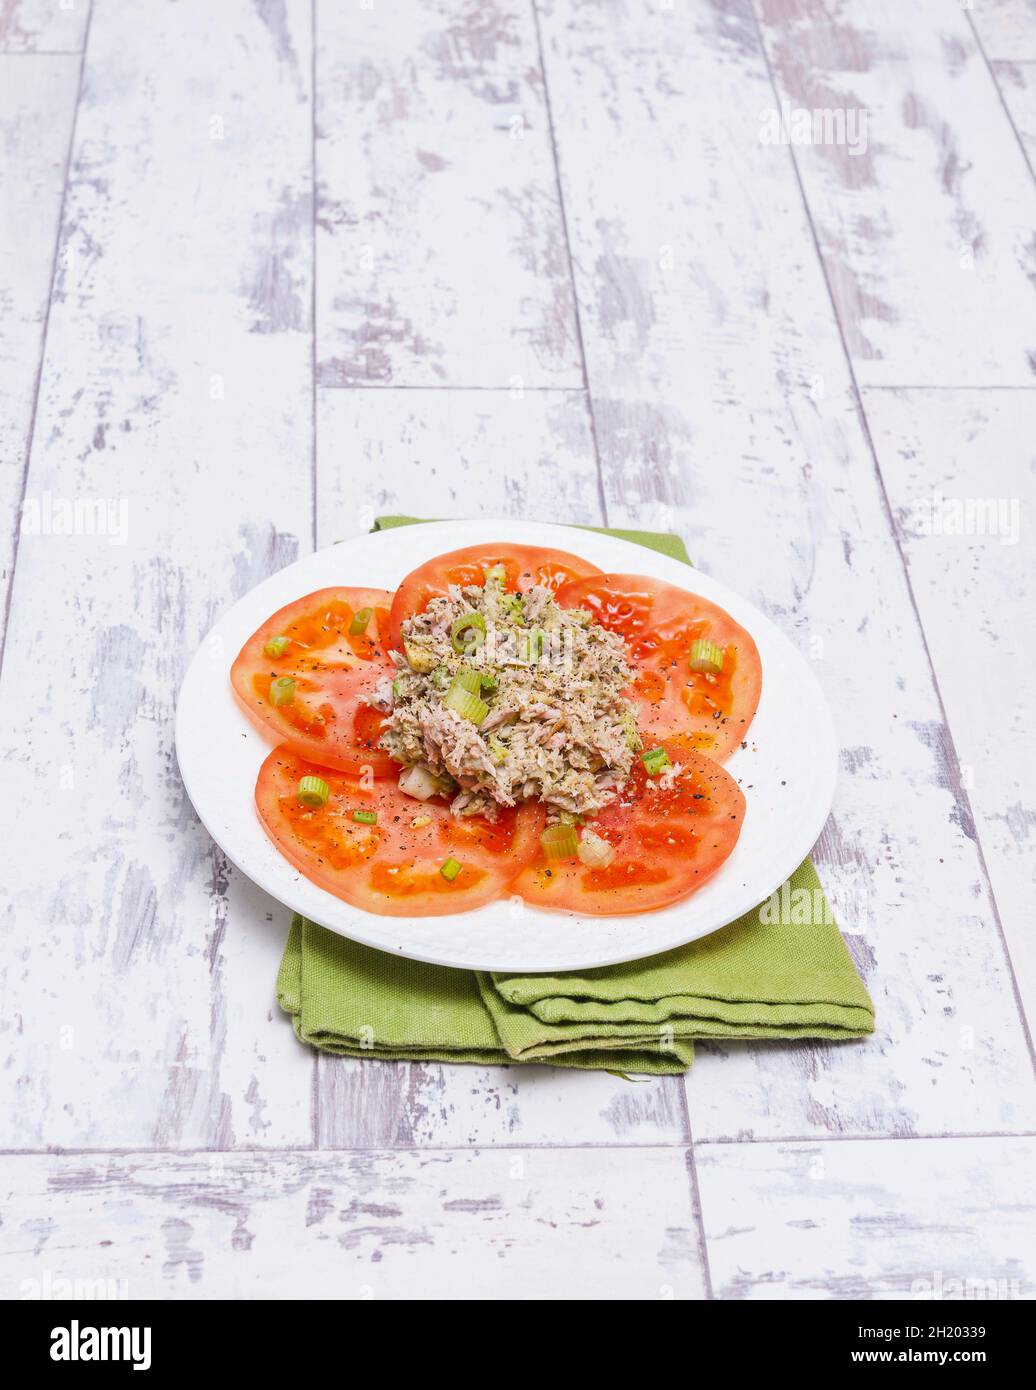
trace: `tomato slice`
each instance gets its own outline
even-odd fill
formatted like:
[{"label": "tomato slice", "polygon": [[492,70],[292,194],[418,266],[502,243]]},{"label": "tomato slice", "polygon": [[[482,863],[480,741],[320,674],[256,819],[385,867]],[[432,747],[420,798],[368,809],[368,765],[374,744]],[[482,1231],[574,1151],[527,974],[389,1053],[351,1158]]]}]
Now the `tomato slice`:
[{"label": "tomato slice", "polygon": [[500,564],[505,572],[504,588],[508,591],[524,592],[536,585],[543,585],[554,593],[573,580],[603,574],[600,569],[578,556],[564,551],[499,542],[462,548],[433,558],[410,573],[399,586],[392,604],[387,637],[390,647],[401,650],[401,625],[404,619],[424,611],[431,599],[445,594],[449,585],[483,585],[484,570]]},{"label": "tomato slice", "polygon": [[[363,780],[309,763],[284,747],[273,750],[261,767],[255,793],[259,818],[279,850],[307,878],[344,901],[375,914],[418,917],[464,911],[499,897],[538,849],[545,816],[542,806],[529,802],[515,808],[502,808],[495,823],[480,816],[456,819],[442,801],[422,803],[400,792],[395,781],[379,780],[364,786]],[[315,810],[299,805],[296,792],[300,778],[309,775],[323,778],[330,791],[325,805]],[[451,881],[439,871],[451,857],[462,867]],[[377,814],[375,825],[353,820],[356,812]]]},{"label": "tomato slice", "polygon": [[[324,767],[357,772],[368,766],[376,777],[397,772],[397,765],[378,745],[384,718],[362,699],[385,677],[394,675],[384,638],[393,596],[385,590],[335,587],[311,593],[274,613],[246,642],[230,670],[233,689],[244,710],[257,725],[276,740]],[[270,683],[281,676],[295,679],[294,698],[288,704],[274,705],[270,699]],[[354,636],[349,630],[354,618],[365,608],[373,611],[365,632]],[[264,645],[278,635],[290,639],[281,656],[265,655]]]},{"label": "tomato slice", "polygon": [[678,734],[661,740],[672,764],[681,768],[671,784],[648,776],[639,756],[623,795],[592,820],[592,829],[617,850],[607,867],[591,868],[577,860],[547,861],[541,849],[512,885],[511,892],[533,906],[594,915],[623,915],[659,909],[686,897],[703,885],[724,863],[739,838],[746,801],[736,782],[722,767],[696,750],[693,735]]},{"label": "tomato slice", "polygon": [[[644,738],[680,730],[693,735],[697,747],[713,759],[724,760],[745,737],[757,708],[761,691],[761,664],[755,641],[724,609],[697,595],[645,576],[610,574],[566,584],[556,595],[560,606],[589,608],[596,623],[625,637],[638,673],[629,694],[638,704],[638,726]],[[714,676],[690,671],[689,658],[691,643],[698,638],[710,639],[724,649],[723,671]]]}]

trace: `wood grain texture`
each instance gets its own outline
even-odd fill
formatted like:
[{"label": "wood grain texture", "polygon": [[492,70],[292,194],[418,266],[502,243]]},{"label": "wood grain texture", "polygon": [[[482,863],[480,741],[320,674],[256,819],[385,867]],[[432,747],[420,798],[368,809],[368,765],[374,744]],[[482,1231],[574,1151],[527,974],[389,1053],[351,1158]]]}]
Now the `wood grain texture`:
[{"label": "wood grain texture", "polygon": [[556,1145],[633,1146],[681,1143],[687,1139],[686,1121],[677,1077],[627,1079],[604,1072],[580,1072],[544,1066],[452,1067],[429,1063],[372,1063],[321,1056],[317,1094],[318,1141],[321,1146],[351,1148]]},{"label": "wood grain texture", "polygon": [[970,7],[972,20],[989,58],[1013,61],[1036,61],[1036,0],[972,0]]},{"label": "wood grain texture", "polygon": [[834,811],[814,856],[876,1006],[879,1032],[862,1045],[704,1046],[687,1084],[694,1139],[997,1130],[1036,1123],[1034,1075],[959,772],[889,519],[787,150],[759,143],[758,116],[770,98],[765,64],[748,7],[651,12],[565,3],[544,11],[545,50],[609,518],[614,524],[666,524],[683,533],[697,563],[754,598],[812,659],[835,711],[844,760]]},{"label": "wood grain texture", "polygon": [[[173,744],[174,702],[185,663],[219,612],[308,544],[311,521],[309,6],[301,0],[275,11],[194,0],[187,4],[98,6],[91,29],[26,493],[44,518],[59,502],[90,504],[75,535],[46,527],[21,537],[2,684],[4,795],[0,836],[19,874],[3,910],[2,1143],[7,1147],[308,1142],[311,1063],[286,1029],[270,1027],[278,943],[264,926],[262,897],[241,884],[195,819],[177,774]],[[49,809],[47,835],[23,808],[43,800]]]},{"label": "wood grain texture", "polygon": [[60,1280],[111,1281],[130,1298],[315,1298],[324,1299],[455,1298],[659,1299],[701,1297],[704,1286],[682,1149],[599,1150],[554,1149],[547,1151],[441,1151],[437,1152],[86,1156],[5,1158],[0,1165],[5,1220],[0,1230],[0,1296],[19,1298]]},{"label": "wood grain texture", "polygon": [[998,61],[991,64],[991,70],[1002,96],[1007,113],[1032,170],[1036,171],[1036,63]]},{"label": "wood grain texture", "polygon": [[1036,1289],[1036,1139],[1026,1138],[853,1142],[820,1144],[708,1145],[696,1148],[696,1162],[715,1296],[732,1299],[917,1299],[919,1303],[967,1298],[1032,1298]]},{"label": "wood grain texture", "polygon": [[[0,907],[0,1149],[0,1250],[0,1296],[29,1296],[70,1278],[132,1297],[879,1297],[970,1278],[1003,1296],[1034,1293],[1036,1082],[997,915],[1033,1012],[1031,747],[1020,714],[1034,703],[1030,665],[1033,400],[1034,362],[1036,94],[1031,1],[685,0],[673,6],[616,0],[417,0],[405,6],[302,0],[98,0],[87,41],[87,0],[0,0],[0,125],[15,214],[0,224],[0,504],[12,501],[10,455],[25,450],[49,261],[58,252],[26,493],[42,524],[20,538],[0,696],[4,790],[0,838],[15,869]],[[703,1046],[692,1075],[633,1084],[603,1074],[318,1060],[295,1040],[272,995],[287,913],[234,870],[197,824],[177,775],[171,722],[182,669],[218,612],[300,551],[366,532],[378,511],[627,524],[680,531],[698,563],[756,600],[812,659],[836,709],[844,754],[837,803],[815,857],[878,1010],[878,1033],[865,1044]],[[1019,545],[917,534],[916,499],[934,492],[1020,501]],[[763,132],[780,103],[866,116],[866,145],[767,142]],[[65,77],[88,47],[59,240],[56,208],[72,113]],[[962,631],[983,651],[977,671],[957,660]]]},{"label": "wood grain texture", "polygon": [[0,53],[79,53],[83,49],[90,9],[90,0],[0,0]]},{"label": "wood grain texture", "polygon": [[22,490],[34,412],[69,147],[79,82],[80,60],[76,55],[0,55],[0,197],[4,211],[0,221],[0,509],[4,518],[0,535],[0,651],[3,646],[7,599],[17,541]]},{"label": "wood grain texture", "polygon": [[845,0],[820,8],[805,0],[757,0],[779,97],[794,109],[864,113],[867,148],[854,156],[848,143],[796,143],[794,147],[826,272],[858,380],[863,385],[1033,385],[1036,368],[1036,193],[964,8],[931,0],[903,5],[894,0]]},{"label": "wood grain texture", "polygon": [[411,0],[405,24],[392,5],[318,4],[317,84],[318,256],[317,371],[321,385],[566,386],[584,381],[532,11],[528,3]]},{"label": "wood grain texture", "polygon": [[1036,511],[1036,391],[882,391],[865,393],[865,405],[961,767],[994,889],[1030,1027],[1036,1026],[1036,943],[1032,929],[1032,905],[1036,883],[1036,741],[1031,724],[1036,695],[1031,626],[1014,615],[1033,612],[1036,604],[1036,562],[1031,531]]},{"label": "wood grain texture", "polygon": [[601,524],[597,469],[586,401],[582,391],[385,390],[318,392],[318,543],[322,545],[369,531],[376,515],[398,513],[430,517],[503,517]]}]

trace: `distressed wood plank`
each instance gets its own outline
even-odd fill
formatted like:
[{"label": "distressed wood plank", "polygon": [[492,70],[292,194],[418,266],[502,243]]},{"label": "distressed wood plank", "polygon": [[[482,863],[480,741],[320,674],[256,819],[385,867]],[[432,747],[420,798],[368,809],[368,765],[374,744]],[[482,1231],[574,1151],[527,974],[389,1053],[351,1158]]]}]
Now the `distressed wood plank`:
[{"label": "distressed wood plank", "polygon": [[0,195],[5,213],[0,220],[0,506],[4,519],[0,545],[0,651],[3,646],[7,594],[11,578],[27,452],[32,423],[66,167],[79,82],[80,59],[73,55],[36,56],[0,54]]},{"label": "distressed wood plank", "polygon": [[81,53],[84,45],[90,9],[90,0],[4,0],[0,7],[0,53]]},{"label": "distressed wood plank", "polygon": [[318,391],[318,544],[323,545],[369,531],[377,514],[399,513],[431,517],[492,516],[600,524],[602,519],[596,466],[585,395],[580,391],[386,390]]},{"label": "distressed wood plank", "polygon": [[317,110],[318,224],[318,380],[324,385],[582,386],[582,367],[532,12],[525,3],[472,5],[465,0],[412,0],[403,22],[395,6],[318,4]]},{"label": "distressed wood plank", "polygon": [[318,1142],[324,1147],[415,1147],[453,1145],[641,1145],[677,1143],[687,1137],[678,1078],[639,1078],[629,1082],[605,1072],[583,1072],[542,1066],[452,1067],[428,1063],[384,1063],[320,1057],[318,1099]]},{"label": "distressed wood plank", "polygon": [[1007,62],[999,61],[990,65],[1018,138],[1028,158],[1032,168],[1036,170],[1036,63]]},{"label": "distressed wood plank", "polygon": [[694,1139],[1024,1129],[1036,1122],[1033,1072],[954,754],[939,703],[787,151],[759,143],[757,119],[773,98],[749,7],[651,12],[564,3],[544,8],[546,57],[610,522],[632,525],[669,520],[702,566],[753,598],[813,660],[832,702],[844,751],[835,810],[815,852],[820,871],[877,1008],[878,1032],[871,1042],[842,1046],[716,1045],[703,1049],[687,1083]]},{"label": "distressed wood plank", "polygon": [[993,59],[1019,60],[1036,60],[1036,0],[972,0],[968,7],[972,20],[988,56]]},{"label": "distressed wood plank", "polygon": [[[299,0],[278,11],[192,0],[175,6],[99,6],[91,27],[29,474],[28,497],[42,515],[63,501],[112,502],[107,534],[22,534],[2,684],[4,798],[0,836],[18,872],[3,913],[4,953],[0,1143],[18,1147],[308,1142],[310,1061],[271,1016],[277,948],[250,888],[239,883],[194,817],[176,772],[172,713],[183,668],[217,613],[308,544],[311,516],[309,5]],[[43,798],[48,806],[48,835],[21,809]]]},{"label": "distressed wood plank", "polygon": [[1036,571],[1031,530],[1036,507],[1036,391],[873,391],[865,393],[865,404],[920,613],[990,873],[1030,1028],[1036,1028],[1036,946],[1031,923],[1036,873],[1036,743],[1030,722],[1036,699],[1030,619],[1036,605]]},{"label": "distressed wood plank", "polygon": [[821,1144],[710,1145],[696,1147],[695,1154],[709,1263],[717,1299],[895,1299],[944,1300],[1033,1297],[1036,1285],[1036,1141],[1030,1138],[861,1141]]},{"label": "distressed wood plank", "polygon": [[806,0],[757,0],[779,96],[795,111],[843,111],[850,117],[866,116],[865,149],[834,140],[796,144],[795,153],[838,313],[859,383],[888,385],[1032,385],[1036,369],[1036,193],[963,7],[925,0],[905,6],[893,0],[841,0],[819,9]]},{"label": "distressed wood plank", "polygon": [[[369,531],[376,514],[399,512],[430,516],[502,516],[601,524],[594,447],[584,395],[579,391],[380,390],[318,392],[318,544]],[[664,1077],[631,1084],[612,1076],[537,1067],[488,1068],[358,1062],[321,1056],[318,1093],[319,1143],[344,1147],[436,1144],[587,1143],[677,1141],[685,1135],[678,1081]]]},{"label": "distressed wood plank", "polygon": [[0,1168],[5,1223],[0,1228],[0,1294],[9,1298],[33,1297],[63,1280],[82,1280],[130,1298],[301,1298],[372,1299],[455,1298],[655,1299],[701,1297],[703,1282],[683,1150],[671,1148],[603,1152],[591,1150],[258,1154],[6,1158]]}]

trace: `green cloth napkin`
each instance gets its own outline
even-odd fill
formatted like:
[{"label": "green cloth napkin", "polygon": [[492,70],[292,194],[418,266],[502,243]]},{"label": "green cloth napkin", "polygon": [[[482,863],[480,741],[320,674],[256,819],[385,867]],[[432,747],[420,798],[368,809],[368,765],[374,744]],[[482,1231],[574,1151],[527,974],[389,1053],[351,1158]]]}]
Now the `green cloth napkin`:
[{"label": "green cloth napkin", "polygon": [[[544,1062],[577,1068],[660,1074],[686,1071],[693,1061],[693,1039],[702,1037],[848,1040],[874,1032],[874,1007],[851,961],[811,862],[807,859],[772,900],[702,940],[658,956],[616,966],[558,975],[479,974],[416,962],[360,945],[295,915],[277,980],[278,1003],[292,1018],[298,1038],[322,1050],[346,1056],[472,1063]],[[690,564],[683,542],[676,535],[635,531],[606,531]],[[379,517],[374,530],[416,523],[417,518]]]}]

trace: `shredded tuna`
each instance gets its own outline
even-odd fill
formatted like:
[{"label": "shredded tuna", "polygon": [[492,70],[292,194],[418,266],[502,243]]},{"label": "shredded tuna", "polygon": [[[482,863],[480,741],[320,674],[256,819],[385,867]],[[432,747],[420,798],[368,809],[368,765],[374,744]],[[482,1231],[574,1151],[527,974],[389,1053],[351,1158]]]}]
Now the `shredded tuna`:
[{"label": "shredded tuna", "polygon": [[[398,672],[387,697],[380,686],[370,702],[389,713],[380,745],[405,767],[422,764],[441,781],[455,815],[489,814],[524,799],[539,798],[554,812],[592,815],[617,797],[627,779],[639,744],[632,705],[622,694],[633,678],[624,641],[591,621],[588,611],[560,609],[547,588],[536,586],[523,596],[506,593],[499,581],[489,578],[484,586],[453,587],[403,624],[404,651],[393,655]],[[458,672],[478,672],[482,680],[479,698],[489,707],[477,723],[444,703]],[[458,640],[470,639],[470,646],[458,653],[452,635],[457,619],[476,614],[484,623],[459,634]]]}]

